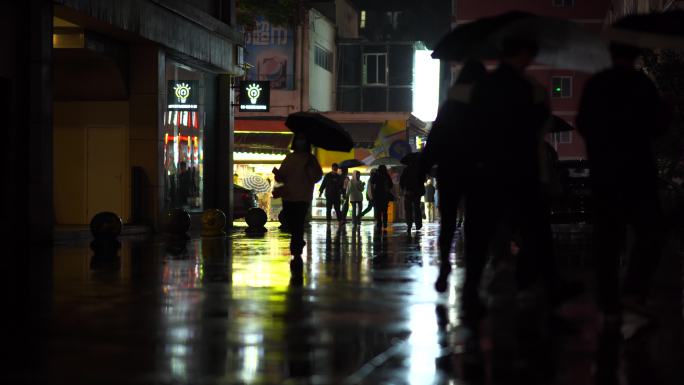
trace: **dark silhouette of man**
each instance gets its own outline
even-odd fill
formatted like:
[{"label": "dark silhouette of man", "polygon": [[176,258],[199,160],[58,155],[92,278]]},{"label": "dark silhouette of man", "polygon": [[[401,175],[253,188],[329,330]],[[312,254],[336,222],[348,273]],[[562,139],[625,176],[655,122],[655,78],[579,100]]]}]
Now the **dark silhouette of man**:
[{"label": "dark silhouette of man", "polygon": [[500,63],[497,69],[475,85],[471,98],[473,121],[470,149],[474,170],[466,186],[465,257],[466,268],[462,302],[464,323],[475,325],[484,314],[485,309],[478,295],[482,272],[486,262],[489,246],[499,231],[519,233],[525,246],[524,258],[518,258],[518,287],[523,291],[539,284],[547,288],[551,287],[555,278],[552,251],[552,240],[548,211],[541,198],[539,151],[543,138],[543,128],[550,116],[546,90],[526,76],[524,71],[533,62],[538,49],[534,42],[517,39],[509,39],[501,46]]},{"label": "dark silhouette of man", "polygon": [[587,82],[576,121],[578,129],[585,139],[590,165],[590,178],[595,216],[594,227],[594,244],[598,267],[598,303],[605,315],[619,317],[621,310],[619,284],[619,254],[626,224],[634,228],[634,242],[627,268],[622,299],[625,310],[643,310],[653,273],[661,254],[662,235],[664,230],[663,216],[657,192],[657,170],[651,147],[653,138],[667,130],[670,117],[669,111],[651,80],[643,73],[633,68],[641,50],[627,46],[612,44],[610,48],[613,64],[611,68],[596,74]]},{"label": "dark silhouette of man", "polygon": [[339,172],[339,167],[337,163],[333,163],[331,167],[331,171],[325,175],[323,180],[319,189],[319,197],[321,197],[325,191],[326,203],[326,220],[331,222],[331,212],[334,207],[337,220],[342,220],[340,206],[342,194],[343,180]]},{"label": "dark silhouette of man", "polygon": [[420,160],[423,174],[427,174],[431,167],[437,165],[437,178],[439,199],[440,221],[439,246],[440,252],[440,272],[434,288],[439,292],[444,292],[447,288],[447,280],[451,270],[451,263],[449,258],[456,229],[460,201],[464,193],[464,189],[474,172],[474,162],[475,156],[470,151],[475,148],[476,140],[473,136],[475,132],[472,126],[472,115],[470,105],[470,99],[474,85],[487,75],[486,69],[480,61],[469,61],[464,64],[455,83],[449,92],[448,98],[441,107],[429,133],[427,144],[421,155]]},{"label": "dark silhouette of man", "polygon": [[422,172],[419,162],[415,161],[408,165],[403,171],[400,178],[400,186],[404,195],[404,199],[405,218],[407,226],[407,231],[410,236],[413,223],[416,225],[416,230],[422,229],[422,220],[421,199],[425,192],[424,183],[426,178],[426,174]]}]

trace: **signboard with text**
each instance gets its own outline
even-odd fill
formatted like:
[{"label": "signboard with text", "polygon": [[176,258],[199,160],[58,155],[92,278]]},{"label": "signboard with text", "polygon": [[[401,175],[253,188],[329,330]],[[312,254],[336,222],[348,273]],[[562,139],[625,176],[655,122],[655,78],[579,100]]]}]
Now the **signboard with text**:
[{"label": "signboard with text", "polygon": [[244,61],[254,66],[247,71],[246,79],[257,81],[270,81],[272,89],[294,89],[294,31],[292,27],[283,27],[273,25],[268,21],[260,17],[256,21],[256,26],[253,31],[245,31],[245,48]]},{"label": "signboard with text", "polygon": [[268,112],[270,105],[270,81],[241,81],[239,84],[239,110],[247,112]]}]

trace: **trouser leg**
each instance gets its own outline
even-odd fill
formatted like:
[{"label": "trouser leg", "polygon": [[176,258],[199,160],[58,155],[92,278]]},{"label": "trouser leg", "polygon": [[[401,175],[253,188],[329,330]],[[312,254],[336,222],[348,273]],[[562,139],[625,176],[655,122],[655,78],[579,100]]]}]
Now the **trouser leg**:
[{"label": "trouser leg", "polygon": [[639,201],[633,199],[633,213],[630,218],[634,228],[634,243],[627,266],[624,284],[624,295],[634,297],[645,298],[650,288],[654,274],[662,256],[662,245],[665,239],[665,230],[662,212],[657,196],[653,194],[650,198]]},{"label": "trouser leg", "polygon": [[284,201],[283,205],[287,207],[286,212],[288,216],[288,225],[291,232],[290,251],[292,256],[301,256],[305,244],[304,237],[304,228],[306,216],[309,205],[307,202],[290,202]]}]

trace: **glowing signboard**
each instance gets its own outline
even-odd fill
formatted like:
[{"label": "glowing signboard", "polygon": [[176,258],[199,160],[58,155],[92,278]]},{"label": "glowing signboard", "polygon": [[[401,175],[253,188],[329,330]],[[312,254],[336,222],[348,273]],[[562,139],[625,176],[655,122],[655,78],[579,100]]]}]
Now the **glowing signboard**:
[{"label": "glowing signboard", "polygon": [[239,87],[239,110],[247,112],[268,112],[270,105],[270,81],[241,81]]}]

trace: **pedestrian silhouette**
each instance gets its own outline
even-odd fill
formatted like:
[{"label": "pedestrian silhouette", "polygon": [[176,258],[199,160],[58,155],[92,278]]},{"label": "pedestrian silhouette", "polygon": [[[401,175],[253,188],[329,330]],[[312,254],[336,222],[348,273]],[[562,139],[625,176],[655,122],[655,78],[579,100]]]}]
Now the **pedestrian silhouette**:
[{"label": "pedestrian silhouette", "polygon": [[361,175],[360,171],[355,171],[354,176],[348,184],[347,188],[346,193],[347,200],[351,202],[352,208],[352,222],[353,226],[359,226],[361,223],[361,216],[363,196],[363,192],[365,187],[365,183],[360,180]]},{"label": "pedestrian silhouette", "polygon": [[366,208],[361,212],[361,217],[365,216],[373,207],[372,190],[370,181],[373,177],[377,171],[377,169],[372,169],[370,172],[369,182],[366,187],[366,198],[368,202],[368,204]]},{"label": "pedestrian silhouette", "polygon": [[340,207],[341,201],[343,182],[341,175],[339,173],[339,168],[337,163],[333,163],[331,167],[331,172],[327,173],[324,178],[319,189],[319,197],[322,197],[325,191],[326,205],[326,220],[331,222],[331,212],[334,207],[337,220],[342,220],[342,215]]},{"label": "pedestrian silhouette", "polygon": [[[542,144],[545,124],[550,117],[549,103],[546,90],[525,75],[525,70],[533,61],[537,52],[536,42],[512,38],[503,42],[500,54],[501,58],[498,68],[474,86],[471,98],[473,123],[469,143],[471,161],[474,171],[466,186],[465,255],[466,271],[461,304],[464,321],[475,326],[486,311],[478,294],[482,273],[490,245],[502,228],[512,229],[503,233],[517,232],[526,246],[526,252],[517,259],[518,290],[535,290],[555,297],[557,280],[552,251],[552,240],[548,208],[543,201],[540,179],[540,160],[539,155]],[[508,240],[499,240],[508,244]]]},{"label": "pedestrian silhouette", "polygon": [[388,225],[388,203],[395,199],[392,193],[393,183],[385,165],[380,165],[375,174],[371,176],[369,183],[371,187],[371,195],[373,199],[374,214],[375,214],[376,229],[386,229]]},{"label": "pedestrian silhouette", "polygon": [[484,78],[487,72],[483,64],[477,61],[469,61],[464,64],[454,85],[450,90],[448,99],[441,107],[429,133],[427,144],[421,155],[420,160],[423,174],[427,173],[433,166],[437,164],[437,177],[440,217],[439,249],[440,253],[440,272],[435,286],[438,292],[444,292],[447,287],[447,280],[451,270],[451,264],[449,260],[457,222],[459,203],[462,199],[464,188],[470,176],[474,171],[474,154],[470,154],[470,145],[473,132],[471,113],[469,103],[471,94],[474,84]]},{"label": "pedestrian silhouette", "polygon": [[400,185],[403,195],[403,200],[408,234],[411,235],[411,230],[414,222],[416,226],[416,230],[422,229],[422,221],[421,198],[425,193],[425,186],[424,186],[426,175],[421,169],[419,161],[415,161],[408,164],[402,172],[400,179]]},{"label": "pedestrian silhouette", "polygon": [[293,275],[301,274],[303,265],[301,257],[305,244],[304,237],[304,227],[312,198],[315,183],[322,178],[323,173],[317,160],[311,153],[311,145],[306,136],[300,133],[296,133],[293,140],[292,147],[293,151],[286,156],[279,169],[273,169],[276,181],[284,184],[280,189],[279,194],[283,202],[283,212],[286,219],[287,227],[291,234],[290,251],[292,256],[291,269]]},{"label": "pedestrian silhouette", "polygon": [[603,312],[610,316],[619,317],[621,312],[619,285],[619,256],[626,224],[634,228],[634,241],[627,267],[622,296],[622,304],[626,308],[643,313],[651,280],[662,250],[663,216],[657,191],[657,170],[651,147],[652,139],[666,131],[669,123],[669,111],[651,80],[645,74],[633,68],[641,50],[624,45],[611,44],[610,49],[614,66],[593,76],[586,84],[577,118],[577,128],[585,139],[590,166],[590,179],[595,217],[594,226],[594,243],[598,269],[598,302]]}]

